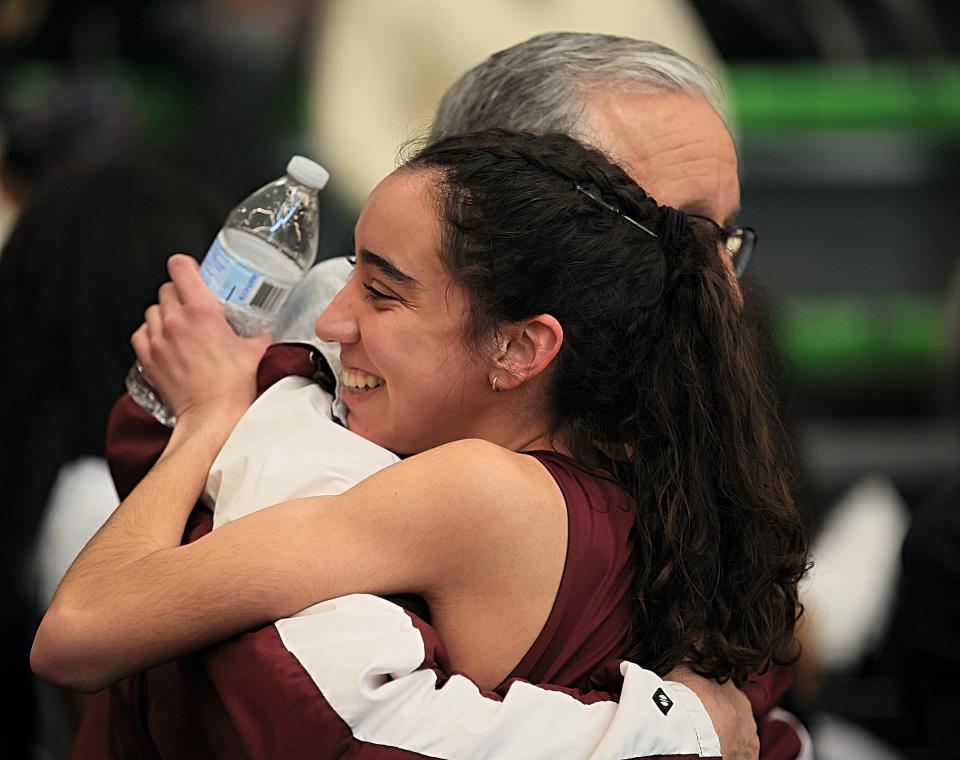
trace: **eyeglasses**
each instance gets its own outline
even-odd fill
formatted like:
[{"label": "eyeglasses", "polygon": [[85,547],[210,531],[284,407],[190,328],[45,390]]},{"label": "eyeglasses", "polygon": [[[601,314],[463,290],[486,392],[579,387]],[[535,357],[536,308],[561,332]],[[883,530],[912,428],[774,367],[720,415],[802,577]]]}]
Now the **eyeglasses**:
[{"label": "eyeglasses", "polygon": [[755,249],[757,240],[757,232],[753,227],[737,226],[724,227],[711,218],[703,215],[688,213],[687,217],[702,219],[713,225],[718,231],[720,240],[731,261],[736,276],[739,280],[744,274]]}]

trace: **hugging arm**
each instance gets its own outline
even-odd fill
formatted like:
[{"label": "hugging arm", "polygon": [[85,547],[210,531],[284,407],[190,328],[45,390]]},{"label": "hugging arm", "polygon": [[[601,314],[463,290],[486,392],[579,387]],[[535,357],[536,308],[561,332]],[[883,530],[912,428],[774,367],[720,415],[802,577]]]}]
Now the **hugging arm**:
[{"label": "hugging arm", "polygon": [[[491,444],[466,441],[432,450],[381,471],[339,496],[300,499],[265,509],[229,524],[186,546],[179,546],[185,524],[214,458],[236,420],[211,414],[198,419],[184,412],[161,459],[85,548],[68,573],[37,633],[32,665],[40,676],[80,690],[94,691],[129,674],[253,627],[290,615],[316,602],[350,593],[418,593],[430,603],[442,597],[447,586],[482,598],[477,578],[489,578],[483,568],[510,561],[510,535],[524,535],[510,512],[495,505],[511,503],[506,494],[489,492],[507,486],[489,479],[479,465]],[[451,477],[442,473],[457,473],[456,482],[469,484],[453,503]]]},{"label": "hugging arm", "polygon": [[[741,703],[738,709],[736,698],[732,699],[729,693],[732,688],[728,683],[725,687],[720,687],[700,679],[699,685],[695,679],[687,681],[688,685],[699,695],[709,710],[722,740],[727,737],[723,744],[725,748],[731,745],[730,737],[737,735],[738,725],[740,737],[746,732],[748,739],[752,729],[752,723],[749,716],[749,710],[744,714],[743,704]],[[134,473],[135,465],[135,454],[139,451],[140,455],[150,456],[150,451],[130,444],[125,445],[114,438],[113,452],[121,449],[128,455],[127,468],[127,475],[132,481],[137,473]],[[151,431],[153,446],[153,456],[163,443],[164,432],[158,428],[155,424],[141,416],[139,428],[141,432]],[[228,648],[216,647],[210,651],[218,657],[222,656],[224,651],[236,651],[236,644],[231,644]],[[116,418],[113,426],[114,432],[121,430],[129,430],[138,426],[134,425],[117,424]],[[642,728],[633,721],[637,731],[648,734],[653,727]],[[132,410],[130,402],[126,399],[120,404],[121,409],[125,402],[129,417]],[[301,374],[308,374],[301,362],[299,370],[292,370]],[[548,698],[551,694],[556,697],[555,691],[544,692]],[[261,372],[261,380],[262,378],[270,372]],[[738,756],[729,752],[724,753],[732,757]],[[105,696],[98,699],[101,704],[105,700]],[[749,726],[748,730],[744,733],[743,726]],[[649,694],[644,699],[644,703],[648,702]],[[791,755],[777,755],[777,757],[788,757]],[[241,642],[247,641],[247,637],[242,637]],[[249,657],[242,657],[243,661],[248,661]],[[289,366],[293,367],[297,363],[291,362]],[[115,473],[117,461],[113,462]],[[621,700],[621,705],[630,703]],[[275,358],[277,354],[276,348],[273,353]],[[729,700],[726,704],[722,701],[725,699]],[[124,490],[121,484],[121,494]],[[415,678],[415,674],[412,674],[411,678]],[[650,754],[650,758],[657,755]],[[732,724],[728,721],[733,718]],[[743,699],[741,694],[739,700]],[[192,657],[191,661],[196,661]],[[645,751],[644,756],[648,755]]]}]

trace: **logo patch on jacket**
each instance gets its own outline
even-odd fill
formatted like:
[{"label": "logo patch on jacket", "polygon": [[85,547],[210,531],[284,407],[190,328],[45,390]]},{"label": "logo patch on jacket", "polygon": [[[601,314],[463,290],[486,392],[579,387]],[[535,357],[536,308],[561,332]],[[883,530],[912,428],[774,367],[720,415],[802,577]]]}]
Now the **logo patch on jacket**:
[{"label": "logo patch on jacket", "polygon": [[673,706],[673,702],[663,690],[662,688],[658,688],[653,694],[652,698],[655,704],[662,713],[665,717]]}]

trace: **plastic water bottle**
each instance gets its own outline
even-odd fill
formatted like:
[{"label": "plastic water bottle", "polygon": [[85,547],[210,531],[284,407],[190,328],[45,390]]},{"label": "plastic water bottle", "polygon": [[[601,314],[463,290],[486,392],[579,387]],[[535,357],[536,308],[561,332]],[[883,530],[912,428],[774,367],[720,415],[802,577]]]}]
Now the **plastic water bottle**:
[{"label": "plastic water bottle", "polygon": [[[328,172],[318,164],[302,156],[294,156],[287,165],[287,175],[268,184],[253,193],[232,210],[200,266],[200,274],[222,303],[227,319],[239,335],[250,336],[271,328],[290,292],[314,263],[318,247],[318,191],[324,187],[329,177]],[[127,392],[143,408],[168,427],[175,426],[175,416],[144,377],[142,365],[137,361],[126,377]]]}]

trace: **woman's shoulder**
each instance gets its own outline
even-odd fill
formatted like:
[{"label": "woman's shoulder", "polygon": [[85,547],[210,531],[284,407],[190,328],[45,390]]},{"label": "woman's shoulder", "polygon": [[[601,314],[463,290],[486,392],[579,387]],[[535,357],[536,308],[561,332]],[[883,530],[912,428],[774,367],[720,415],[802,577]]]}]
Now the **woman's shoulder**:
[{"label": "woman's shoulder", "polygon": [[[425,451],[381,470],[335,499],[334,519],[344,524],[341,543],[363,544],[370,554],[391,567],[389,592],[413,592],[434,600],[449,591],[462,595],[464,587],[492,595],[493,589],[517,591],[515,579],[527,579],[519,585],[526,589],[535,582],[550,585],[539,576],[562,565],[567,536],[567,521],[564,497],[551,475],[534,459],[482,440],[460,440]],[[329,537],[332,530],[327,509],[312,509],[306,505],[318,527],[308,535]],[[538,540],[532,545],[529,536],[536,535]]]},{"label": "woman's shoulder", "polygon": [[406,460],[425,470],[430,470],[435,475],[474,486],[484,492],[527,487],[541,489],[552,481],[545,463],[554,460],[569,460],[565,456],[548,452],[533,452],[532,456],[524,452],[517,452],[484,439],[462,439],[442,445]]},{"label": "woman's shoulder", "polygon": [[537,459],[482,439],[464,439],[445,444],[410,457],[382,472],[392,483],[385,478],[382,485],[404,491],[415,490],[423,499],[421,508],[434,517],[449,514],[476,524],[488,524],[493,521],[521,530],[525,522],[534,522],[552,514],[560,519],[564,510],[564,497],[554,477]]}]

